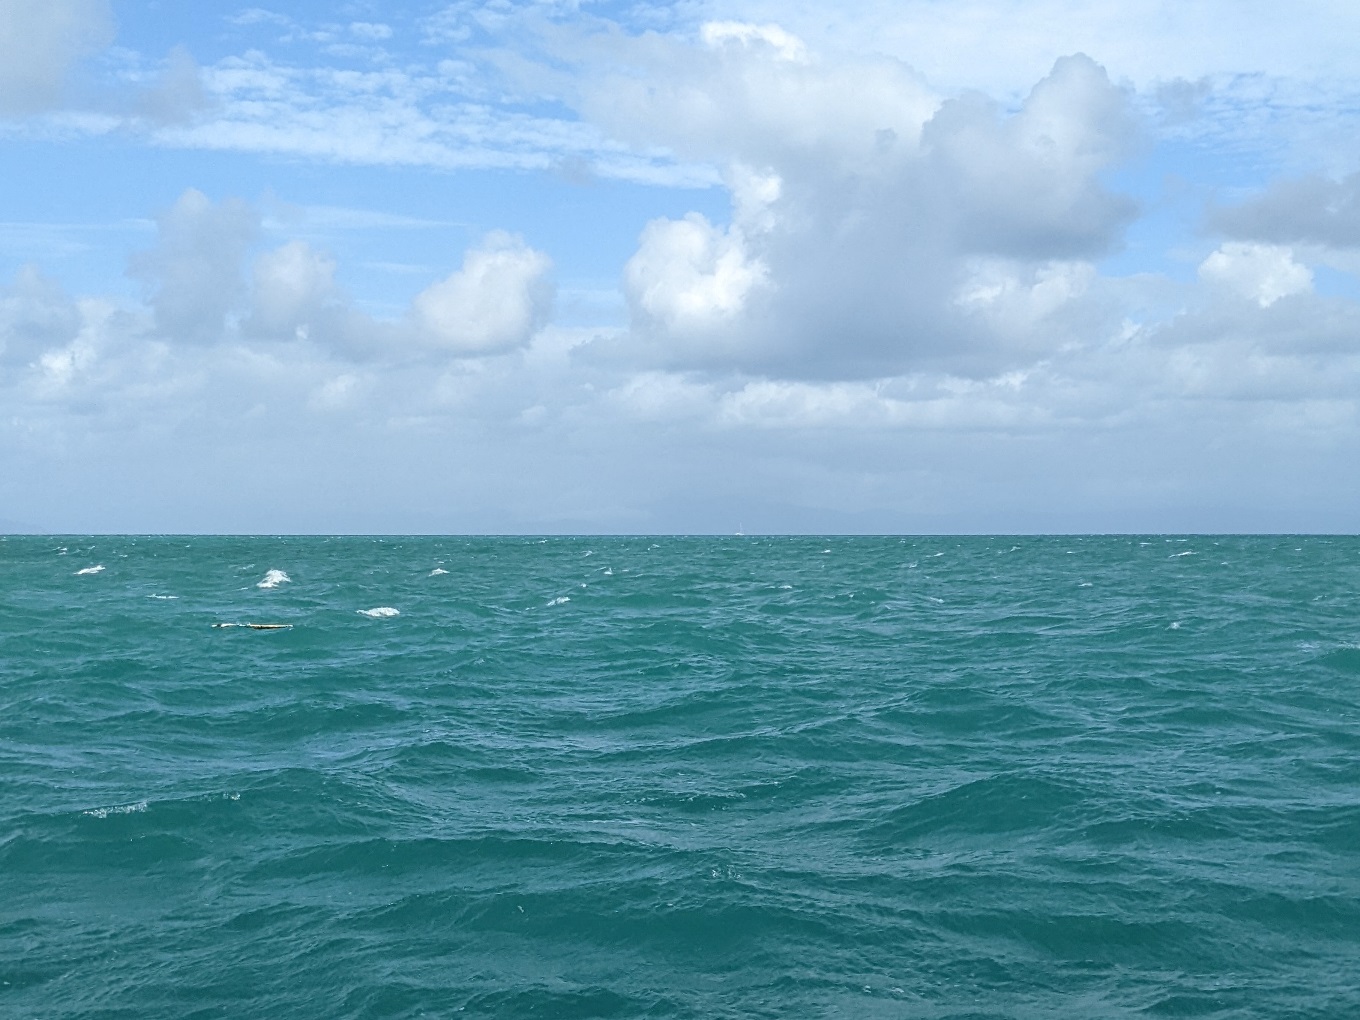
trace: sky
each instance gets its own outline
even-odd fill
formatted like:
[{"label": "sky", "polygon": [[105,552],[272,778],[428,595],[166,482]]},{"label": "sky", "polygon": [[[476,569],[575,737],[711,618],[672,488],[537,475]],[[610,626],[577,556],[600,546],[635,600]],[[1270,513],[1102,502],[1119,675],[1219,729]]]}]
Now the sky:
[{"label": "sky", "polygon": [[775,533],[1352,532],[1360,531],[1360,54],[1360,6],[1349,0],[1094,3],[1075,0],[688,0],[644,5],[606,0],[176,3],[165,0],[0,0],[0,530],[66,533]]}]

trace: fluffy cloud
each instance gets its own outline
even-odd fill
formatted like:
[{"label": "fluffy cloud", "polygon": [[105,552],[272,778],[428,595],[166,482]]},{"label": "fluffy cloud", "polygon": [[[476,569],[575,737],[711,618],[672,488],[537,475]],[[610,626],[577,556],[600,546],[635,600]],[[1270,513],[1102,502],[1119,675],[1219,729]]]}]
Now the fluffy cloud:
[{"label": "fluffy cloud", "polygon": [[637,324],[648,333],[694,338],[709,337],[736,318],[743,310],[752,291],[767,282],[767,266],[749,255],[741,227],[715,228],[704,216],[693,212],[681,220],[658,219],[646,226],[638,250],[625,266],[624,281]]},{"label": "fluffy cloud", "polygon": [[0,7],[0,115],[29,113],[54,107],[60,101],[70,67],[82,56],[109,43],[113,38],[112,19],[108,0],[6,0]]},{"label": "fluffy cloud", "polygon": [[159,236],[157,247],[134,257],[130,271],[148,285],[157,329],[163,337],[176,341],[203,342],[219,338],[228,314],[238,306],[246,289],[240,265],[259,228],[259,214],[241,199],[230,199],[215,205],[203,193],[190,188],[172,207],[158,218]]},{"label": "fluffy cloud", "polygon": [[1310,291],[1312,287],[1312,274],[1308,267],[1295,262],[1291,248],[1265,244],[1229,242],[1208,256],[1199,267],[1199,276],[1207,282],[1224,287],[1266,308],[1285,297]]},{"label": "fluffy cloud", "polygon": [[306,338],[309,323],[336,295],[334,277],[336,264],[333,259],[302,241],[291,241],[277,249],[258,255],[253,268],[253,309],[245,331],[253,334],[280,336],[296,335]]},{"label": "fluffy cloud", "polygon": [[462,267],[420,293],[413,302],[413,319],[423,340],[436,347],[462,356],[498,353],[524,346],[547,321],[551,312],[554,290],[550,279],[551,261],[546,255],[527,246],[520,237],[496,231],[486,237],[480,246],[467,252]]},{"label": "fluffy cloud", "polygon": [[[645,87],[607,79],[582,106],[590,114],[602,108],[604,91],[623,97],[604,114],[604,123],[633,137],[695,155],[727,154],[733,206],[732,224],[717,227],[698,214],[648,224],[623,282],[648,357],[664,364],[811,376],[874,376],[926,366],[975,372],[1001,371],[1064,337],[1053,322],[1085,294],[1093,260],[1117,247],[1137,208],[1105,185],[1101,177],[1139,144],[1139,129],[1127,95],[1087,56],[1063,57],[1013,113],[977,95],[936,101],[904,66],[883,62],[825,67],[768,27],[723,26],[705,36],[720,51],[702,58],[676,82]],[[1007,266],[1013,282],[980,283],[981,266]],[[1101,332],[1088,307],[1082,325]]]},{"label": "fluffy cloud", "polygon": [[[438,354],[466,359],[500,354],[526,346],[550,319],[555,294],[549,257],[509,233],[493,232],[465,253],[461,267],[414,296],[404,316],[390,320],[375,319],[358,308],[336,283],[337,263],[331,255],[298,238],[264,251],[254,251],[260,230],[259,212],[240,198],[215,203],[192,188],[158,219],[157,245],[131,258],[131,273],[146,283],[153,336],[173,344],[308,342],[343,358],[401,360]],[[15,288],[39,286],[24,276]]]}]

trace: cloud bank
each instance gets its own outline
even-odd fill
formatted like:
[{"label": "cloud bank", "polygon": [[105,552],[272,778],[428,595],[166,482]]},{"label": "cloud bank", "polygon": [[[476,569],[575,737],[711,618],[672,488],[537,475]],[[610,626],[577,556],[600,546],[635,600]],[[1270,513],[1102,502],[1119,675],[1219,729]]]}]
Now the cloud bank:
[{"label": "cloud bank", "polygon": [[[0,81],[12,122],[119,136],[130,144],[331,166],[552,169],[575,201],[639,208],[610,280],[581,279],[590,235],[481,227],[404,269],[402,293],[380,306],[364,288],[375,261],[261,214],[268,205],[178,186],[163,196],[152,242],[115,267],[135,290],[70,288],[49,261],[12,271],[0,291],[0,466],[30,506],[79,506],[45,458],[90,469],[135,520],[137,488],[113,470],[178,498],[177,513],[242,528],[273,490],[292,492],[304,528],[382,529],[384,507],[405,524],[493,530],[732,528],[740,506],[784,526],[891,529],[1160,526],[1336,526],[1355,521],[1356,483],[1342,470],[1360,451],[1360,171],[1295,167],[1260,155],[1285,147],[1271,127],[1284,105],[1260,99],[1260,123],[1231,117],[1266,79],[1246,74],[1226,86],[1214,61],[1175,53],[1131,79],[1129,48],[1111,45],[1122,71],[1093,46],[1047,56],[1029,77],[975,92],[913,65],[905,36],[888,32],[879,47],[830,45],[873,23],[916,24],[932,4],[884,5],[812,36],[810,8],[741,4],[659,9],[608,20],[551,6],[454,5],[424,22],[391,18],[309,26],[287,16],[247,10],[228,23],[252,43],[199,66],[187,47],[163,61],[126,57],[136,100],[123,112],[57,109],[74,62],[109,36],[100,4],[7,7],[9,21],[65,27],[42,65]],[[567,295],[613,285],[618,319],[566,324]],[[375,196],[374,207],[331,217],[331,232],[404,223]],[[1169,155],[1197,145],[1216,159],[1200,181],[1162,172]],[[1216,183],[1241,152],[1250,179]],[[249,462],[240,441],[287,451]],[[496,186],[528,196],[527,177],[505,174]],[[1046,47],[1021,37],[1026,67]]]}]

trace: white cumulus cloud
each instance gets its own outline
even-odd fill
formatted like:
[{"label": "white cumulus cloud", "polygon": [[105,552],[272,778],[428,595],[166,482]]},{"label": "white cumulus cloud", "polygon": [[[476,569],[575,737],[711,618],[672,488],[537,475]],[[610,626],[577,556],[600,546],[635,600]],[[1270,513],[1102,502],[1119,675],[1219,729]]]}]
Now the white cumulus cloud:
[{"label": "white cumulus cloud", "polygon": [[[629,133],[689,153],[726,153],[733,222],[717,225],[698,213],[648,224],[623,275],[635,330],[648,359],[677,367],[733,367],[756,372],[812,377],[864,377],[928,366],[992,373],[1065,341],[1076,328],[1108,333],[1116,327],[1093,320],[1118,312],[1100,303],[1084,306],[1094,260],[1116,248],[1137,207],[1106,184],[1103,175],[1138,145],[1139,128],[1127,94],[1090,57],[1063,57],[1014,112],[975,94],[937,102],[905,67],[874,60],[837,64],[793,63],[768,47],[741,44],[710,62],[702,55],[668,78],[674,59],[655,64],[658,80],[634,92],[616,82],[624,97],[602,122],[630,118]],[[771,103],[748,101],[739,85],[758,81]],[[1071,329],[1054,330],[1055,315],[1070,320]]]},{"label": "white cumulus cloud", "polygon": [[547,255],[526,245],[522,239],[503,232],[493,232],[477,247],[467,252],[461,268],[419,293],[413,304],[413,317],[422,339],[439,348],[463,356],[496,353],[523,346],[547,323],[555,293],[550,278],[552,264]]},{"label": "white cumulus cloud", "polygon": [[657,328],[671,335],[702,336],[728,323],[741,313],[751,292],[767,281],[766,265],[749,255],[744,235],[738,227],[716,228],[699,213],[692,213],[681,220],[657,219],[645,227],[638,250],[624,267],[625,290],[644,329]]},{"label": "white cumulus cloud", "polygon": [[1199,276],[1207,282],[1224,287],[1266,308],[1285,297],[1311,291],[1313,279],[1311,269],[1297,262],[1290,247],[1246,242],[1228,242],[1207,257],[1199,267]]}]

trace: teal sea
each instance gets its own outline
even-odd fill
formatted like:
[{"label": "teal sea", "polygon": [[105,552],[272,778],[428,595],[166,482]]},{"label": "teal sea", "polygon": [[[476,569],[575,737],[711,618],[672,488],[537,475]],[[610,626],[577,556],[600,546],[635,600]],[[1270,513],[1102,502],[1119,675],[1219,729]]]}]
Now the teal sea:
[{"label": "teal sea", "polygon": [[[10,537],[0,541],[0,1017],[9,1018],[816,1018],[1344,1018],[1360,1016],[1360,538],[1123,536],[920,538],[414,538]],[[214,623],[292,625],[263,631]]]}]

